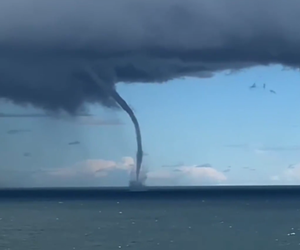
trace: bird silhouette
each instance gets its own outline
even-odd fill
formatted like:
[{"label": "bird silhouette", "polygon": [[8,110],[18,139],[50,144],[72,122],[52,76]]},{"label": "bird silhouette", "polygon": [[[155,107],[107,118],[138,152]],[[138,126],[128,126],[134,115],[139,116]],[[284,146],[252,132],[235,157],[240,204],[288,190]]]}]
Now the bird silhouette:
[{"label": "bird silhouette", "polygon": [[27,129],[13,129],[6,132],[9,134],[13,134],[22,133],[31,132],[31,130]]},{"label": "bird silhouette", "polygon": [[256,88],[256,83],[255,83],[249,87],[251,89]]},{"label": "bird silhouette", "polygon": [[263,88],[265,89],[266,88],[266,84],[263,84]]},{"label": "bird silhouette", "polygon": [[67,144],[72,145],[76,145],[81,143],[78,141],[73,141],[75,142],[70,142]]},{"label": "bird silhouette", "polygon": [[275,94],[277,93],[273,90],[271,90],[269,91],[273,94]]}]

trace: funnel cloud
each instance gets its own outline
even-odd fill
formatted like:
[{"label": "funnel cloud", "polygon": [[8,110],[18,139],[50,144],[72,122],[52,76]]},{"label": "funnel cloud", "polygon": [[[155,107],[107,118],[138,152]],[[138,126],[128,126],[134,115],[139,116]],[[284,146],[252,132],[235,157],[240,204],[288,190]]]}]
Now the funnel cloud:
[{"label": "funnel cloud", "polygon": [[100,79],[97,75],[90,67],[86,67],[87,72],[89,75],[98,85],[105,93],[116,101],[124,111],[128,114],[132,121],[134,125],[136,134],[137,146],[137,150],[136,159],[137,163],[136,168],[136,181],[140,180],[139,179],[139,175],[141,168],[143,156],[142,141],[139,123],[133,111],[132,110],[123,98],[119,95],[115,89],[111,89],[107,84]]},{"label": "funnel cloud", "polygon": [[[0,97],[19,105],[30,104],[49,112],[57,112],[64,111],[74,115],[85,111],[85,104],[98,103],[103,106],[115,109],[122,107],[111,93],[116,93],[116,84],[120,82],[127,83],[160,83],[182,77],[211,77],[217,72],[225,70],[234,71],[259,65],[280,64],[287,67],[300,67],[300,36],[298,25],[300,21],[300,2],[296,0],[285,1],[277,0],[160,0],[127,0],[123,1],[107,0],[86,2],[79,0],[5,0],[0,2]],[[86,65],[90,65],[109,91],[98,85],[86,72]],[[138,151],[138,162],[142,160],[142,147]]]}]

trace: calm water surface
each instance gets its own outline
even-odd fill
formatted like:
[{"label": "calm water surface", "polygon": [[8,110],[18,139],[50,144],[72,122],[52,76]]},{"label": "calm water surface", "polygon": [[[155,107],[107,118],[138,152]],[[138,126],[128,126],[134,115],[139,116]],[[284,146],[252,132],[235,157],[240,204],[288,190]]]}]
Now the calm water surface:
[{"label": "calm water surface", "polygon": [[241,201],[175,200],[153,200],[87,201],[31,201],[0,201],[0,249],[21,250],[61,250],[118,249],[155,250],[166,249],[237,250],[300,249],[300,202],[290,201],[279,202],[273,201]]}]

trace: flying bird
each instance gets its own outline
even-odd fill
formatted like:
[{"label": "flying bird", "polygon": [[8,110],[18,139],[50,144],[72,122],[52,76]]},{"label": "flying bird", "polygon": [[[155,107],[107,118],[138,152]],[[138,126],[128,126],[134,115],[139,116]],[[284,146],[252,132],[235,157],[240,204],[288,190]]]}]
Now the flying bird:
[{"label": "flying bird", "polygon": [[273,94],[275,94],[277,93],[273,90],[271,90],[269,91]]},{"label": "flying bird", "polygon": [[13,134],[22,133],[31,132],[31,130],[27,129],[15,129],[7,131],[8,134]]},{"label": "flying bird", "polygon": [[266,84],[263,84],[263,88],[265,89],[266,88]]},{"label": "flying bird", "polygon": [[166,168],[173,168],[180,167],[184,165],[184,163],[180,162],[179,163],[170,165],[164,165],[161,167]]},{"label": "flying bird", "polygon": [[212,168],[211,164],[207,163],[199,165],[195,166],[198,168]]},{"label": "flying bird", "polygon": [[24,152],[24,157],[28,157],[32,155],[31,154],[27,152],[25,154]]},{"label": "flying bird", "polygon": [[76,145],[81,143],[78,141],[73,141],[75,142],[70,142],[67,144],[72,145]]},{"label": "flying bird", "polygon": [[256,88],[256,83],[255,83],[249,87],[251,89]]}]

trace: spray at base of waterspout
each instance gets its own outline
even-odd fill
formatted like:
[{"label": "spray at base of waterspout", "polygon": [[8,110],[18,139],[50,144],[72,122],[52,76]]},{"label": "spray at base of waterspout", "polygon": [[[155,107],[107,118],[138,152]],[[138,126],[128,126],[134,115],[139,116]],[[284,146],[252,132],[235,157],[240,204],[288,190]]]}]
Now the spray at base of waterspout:
[{"label": "spray at base of waterspout", "polygon": [[138,191],[143,191],[147,189],[145,182],[146,182],[147,178],[147,169],[143,169],[143,167],[141,172],[140,170],[140,173],[138,177],[136,175],[136,170],[134,167],[130,173],[129,189],[131,190]]},{"label": "spray at base of waterspout", "polygon": [[132,191],[143,191],[147,190],[147,188],[145,184],[144,184],[142,180],[131,180],[129,183],[129,189]]}]

